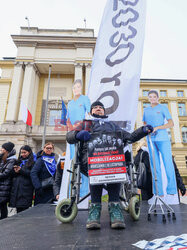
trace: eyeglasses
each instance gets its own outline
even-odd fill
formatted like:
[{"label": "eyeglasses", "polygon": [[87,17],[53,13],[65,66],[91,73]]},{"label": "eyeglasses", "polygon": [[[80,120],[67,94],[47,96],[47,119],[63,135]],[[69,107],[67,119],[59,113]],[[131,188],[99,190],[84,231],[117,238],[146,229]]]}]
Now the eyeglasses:
[{"label": "eyeglasses", "polygon": [[48,148],[50,147],[46,147],[47,150],[52,150],[53,148],[52,147]]}]

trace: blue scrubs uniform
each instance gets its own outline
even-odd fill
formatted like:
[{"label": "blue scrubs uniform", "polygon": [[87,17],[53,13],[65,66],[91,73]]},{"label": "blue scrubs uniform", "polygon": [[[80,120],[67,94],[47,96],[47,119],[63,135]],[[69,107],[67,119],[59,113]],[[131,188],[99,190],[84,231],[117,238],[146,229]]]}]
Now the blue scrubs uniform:
[{"label": "blue scrubs uniform", "polygon": [[[156,131],[157,132],[151,134],[151,137],[153,145],[155,157],[157,179],[158,195],[164,195],[162,181],[162,177],[160,161],[159,152],[161,153],[162,158],[164,165],[168,182],[166,190],[167,194],[176,194],[177,192],[175,174],[172,158],[171,144],[169,139],[168,134],[166,129],[160,129]],[[154,127],[160,126],[165,124],[165,120],[167,120],[172,119],[172,118],[167,107],[161,104],[156,105],[158,106],[152,107],[148,107],[144,109],[143,120],[146,124],[150,124]],[[153,193],[156,194],[155,179],[153,164],[152,150],[151,149],[150,143],[148,138],[147,138],[150,157],[151,167],[152,167],[153,183]]]},{"label": "blue scrubs uniform", "polygon": [[89,98],[86,96],[82,95],[76,100],[72,100],[68,103],[67,114],[67,118],[69,118],[72,125],[73,125],[77,122],[82,121],[84,118],[85,120],[85,115],[86,111],[88,114],[90,111],[90,106],[91,106]]},{"label": "blue scrubs uniform", "polygon": [[[85,114],[90,112],[90,108],[91,106],[89,98],[86,96],[82,95],[76,100],[72,100],[68,103],[67,114],[67,119],[70,119],[71,124],[73,125],[76,123],[85,119]],[[88,177],[84,176],[86,175],[81,174],[81,184],[82,182],[80,189],[80,197],[82,197],[88,193]],[[70,144],[70,158],[73,159],[75,151],[75,148],[73,144]]]}]

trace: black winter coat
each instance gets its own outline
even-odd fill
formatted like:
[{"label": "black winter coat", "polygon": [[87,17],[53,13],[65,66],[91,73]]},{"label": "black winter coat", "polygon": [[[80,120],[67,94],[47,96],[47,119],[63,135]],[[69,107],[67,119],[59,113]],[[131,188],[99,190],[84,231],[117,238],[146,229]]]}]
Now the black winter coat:
[{"label": "black winter coat", "polygon": [[[151,198],[153,196],[152,191],[152,178],[151,171],[150,167],[149,156],[148,152],[144,151],[141,149],[140,149],[134,160],[135,165],[138,171],[138,167],[139,165],[141,152],[143,152],[142,159],[146,167],[147,173],[147,188],[141,190],[142,196],[142,200],[147,200]],[[176,178],[177,186],[178,189],[180,189],[181,193],[184,195],[186,191],[186,190],[185,186],[181,177],[178,169],[173,156],[172,157],[172,158],[174,166]]]},{"label": "black winter coat", "polygon": [[[134,133],[130,133],[122,129],[117,125],[113,122],[105,121],[101,119],[99,120],[89,121],[85,121],[83,122],[72,131],[68,132],[66,136],[68,143],[73,144],[77,143],[79,141],[76,139],[76,135],[79,131],[84,130],[86,130],[92,133],[101,133],[101,134],[105,132],[121,132],[124,144],[128,142],[132,143],[139,140],[148,134],[149,133],[143,131],[143,127],[141,127],[133,132]],[[84,142],[80,151],[80,157],[81,165],[84,166],[81,170],[83,172],[86,167],[88,159],[87,156],[87,142]]]},{"label": "black winter coat", "polygon": [[[148,152],[141,149],[140,149],[135,157],[134,162],[134,163],[136,167],[137,172],[138,172],[139,162],[140,164],[140,159],[141,153],[142,155],[142,162],[145,164],[147,176],[147,182],[146,189],[141,189],[142,199],[142,200],[146,200],[150,199],[153,195],[152,190],[152,177],[150,165],[149,156]],[[142,153],[143,152],[143,155]]]},{"label": "black winter coat", "polygon": [[186,189],[181,176],[178,169],[173,156],[172,157],[172,158],[174,166],[176,178],[177,186],[177,187],[181,192],[183,196],[186,192]]},{"label": "black winter coat", "polygon": [[27,161],[26,164],[22,166],[22,167],[18,173],[13,172],[12,189],[11,187],[10,201],[9,205],[10,207],[23,208],[27,208],[31,206],[32,206],[33,193],[34,189],[31,179],[30,173],[34,163],[31,166]]},{"label": "black winter coat", "polygon": [[0,161],[0,203],[8,202],[10,198],[10,193],[12,182],[12,176],[13,166],[15,165],[16,159],[16,155],[15,157],[16,151],[13,149],[9,154],[6,162],[4,163],[2,159]]},{"label": "black winter coat", "polygon": [[[53,187],[49,187],[44,189],[42,187],[42,181],[50,177],[51,177],[51,175],[48,171],[43,160],[42,159],[42,155],[47,155],[44,153],[42,154],[43,151],[39,151],[37,155],[37,159],[31,171],[31,177],[33,185],[35,189],[35,198],[34,205],[38,205],[37,204],[50,202],[54,197],[53,192]],[[52,155],[54,155],[53,153]]]}]

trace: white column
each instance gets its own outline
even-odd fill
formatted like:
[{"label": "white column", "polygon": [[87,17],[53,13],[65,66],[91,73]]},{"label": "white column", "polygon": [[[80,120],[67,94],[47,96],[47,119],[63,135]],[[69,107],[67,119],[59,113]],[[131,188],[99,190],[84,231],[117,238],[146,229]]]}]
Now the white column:
[{"label": "white column", "polygon": [[83,64],[79,63],[76,63],[75,66],[75,71],[74,80],[79,79],[81,79],[82,81],[83,77]]},{"label": "white column", "polygon": [[8,106],[6,118],[6,121],[17,121],[18,114],[19,108],[19,103],[20,99],[21,91],[23,80],[23,74],[24,72],[23,67],[23,63],[16,63],[14,67],[14,72],[11,87],[10,93]]},{"label": "white column", "polygon": [[[33,117],[34,115],[32,111],[32,105],[34,97],[34,93],[36,78],[36,73],[34,65],[35,64],[29,63],[26,66],[25,71],[23,85],[21,97],[21,100],[26,106],[29,110],[31,113]],[[18,120],[21,121],[22,119],[21,108],[19,111],[19,115]]]},{"label": "white column", "polygon": [[143,126],[142,118],[143,118],[142,110],[142,106],[141,101],[138,101],[137,117],[136,121],[137,127],[138,128],[142,126]]},{"label": "white column", "polygon": [[34,91],[33,98],[32,106],[31,110],[32,114],[32,119],[34,125],[35,123],[35,119],[37,106],[37,102],[38,92],[39,84],[40,76],[39,72],[35,72],[37,73],[36,76]]},{"label": "white column", "polygon": [[174,137],[175,143],[182,143],[181,140],[181,134],[180,130],[179,121],[177,107],[177,103],[173,101],[171,103],[172,118],[174,122],[174,128],[173,126],[174,133]]},{"label": "white column", "polygon": [[89,84],[91,71],[91,63],[87,63],[89,64],[85,64],[85,93],[87,94]]}]

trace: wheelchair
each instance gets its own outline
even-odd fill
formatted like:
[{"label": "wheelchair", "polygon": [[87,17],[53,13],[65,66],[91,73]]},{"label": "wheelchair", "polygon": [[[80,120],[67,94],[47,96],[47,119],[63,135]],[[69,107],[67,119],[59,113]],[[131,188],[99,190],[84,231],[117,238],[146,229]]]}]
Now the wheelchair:
[{"label": "wheelchair", "polygon": [[[78,212],[78,204],[90,196],[90,192],[83,197],[80,197],[81,174],[81,166],[79,160],[80,150],[79,152],[80,146],[80,142],[75,145],[75,154],[74,158],[71,162],[71,169],[66,171],[70,172],[69,179],[67,195],[68,198],[63,200],[58,203],[56,207],[55,214],[58,220],[64,223],[69,223],[73,221],[76,217]],[[128,212],[134,221],[138,220],[140,216],[140,196],[137,191],[137,186],[136,182],[137,176],[133,162],[132,150],[130,150],[130,162],[128,162],[126,166],[127,170],[127,177],[125,182],[121,183],[120,198],[121,207],[127,212]],[[105,185],[103,184],[105,189],[107,189]]]}]

